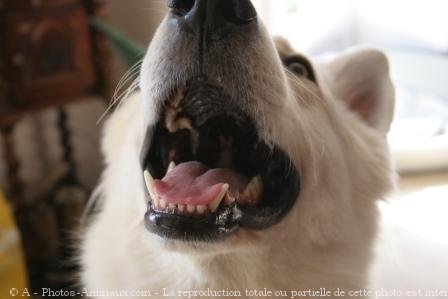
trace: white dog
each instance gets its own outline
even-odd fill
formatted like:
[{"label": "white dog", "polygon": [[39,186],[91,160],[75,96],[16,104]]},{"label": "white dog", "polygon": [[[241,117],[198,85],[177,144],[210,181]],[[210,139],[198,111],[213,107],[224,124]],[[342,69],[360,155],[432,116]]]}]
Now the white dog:
[{"label": "white dog", "polygon": [[147,52],[141,71],[141,92],[129,98],[108,121],[104,132],[103,147],[107,166],[98,189],[98,213],[89,221],[82,247],[82,282],[93,297],[136,297],[142,294],[168,298],[218,297],[239,296],[243,298],[297,296],[349,297],[349,292],[368,288],[367,275],[377,228],[377,200],[385,196],[392,186],[392,175],[386,139],[393,113],[394,93],[385,56],[376,50],[353,50],[330,62],[312,65],[306,58],[294,52],[284,39],[272,42],[249,0],[169,0],[170,11],[160,26]]}]

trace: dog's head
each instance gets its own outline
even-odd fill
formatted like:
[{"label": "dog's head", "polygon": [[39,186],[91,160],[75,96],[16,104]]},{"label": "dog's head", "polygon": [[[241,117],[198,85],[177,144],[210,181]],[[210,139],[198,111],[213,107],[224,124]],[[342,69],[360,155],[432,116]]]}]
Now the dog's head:
[{"label": "dog's head", "polygon": [[341,225],[354,226],[371,216],[368,208],[364,215],[361,207],[369,206],[389,188],[389,163],[384,139],[391,121],[393,108],[393,93],[385,57],[377,51],[363,50],[349,53],[329,63],[314,65],[305,57],[294,52],[284,40],[273,41],[258,18],[257,13],[249,0],[172,0],[168,2],[170,10],[160,26],[150,45],[142,67],[141,80],[142,97],[125,107],[109,121],[104,148],[110,165],[108,175],[114,197],[133,195],[137,198],[123,198],[123,217],[143,219],[147,230],[169,243],[190,242],[197,243],[229,241],[245,236],[253,239],[268,238],[274,240],[300,234],[316,239],[328,239],[321,234],[335,235]]}]

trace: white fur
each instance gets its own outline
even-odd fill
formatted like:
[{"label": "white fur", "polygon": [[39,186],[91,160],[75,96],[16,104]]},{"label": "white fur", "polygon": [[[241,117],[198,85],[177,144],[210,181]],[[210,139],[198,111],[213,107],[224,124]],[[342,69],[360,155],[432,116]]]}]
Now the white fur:
[{"label": "white fur", "polygon": [[[225,242],[214,244],[168,242],[148,232],[143,225],[143,216],[147,210],[143,193],[141,167],[138,160],[145,130],[145,119],[142,115],[142,97],[139,93],[126,100],[122,107],[108,120],[104,131],[103,146],[107,166],[100,185],[101,211],[89,224],[82,247],[82,280],[87,290],[148,290],[163,294],[162,289],[177,290],[229,289],[242,291],[243,296],[246,289],[303,290],[324,287],[331,290],[354,290],[368,288],[367,274],[377,227],[377,212],[376,201],[384,196],[392,186],[391,169],[385,135],[392,119],[393,103],[393,89],[388,74],[387,59],[377,51],[362,50],[343,55],[332,62],[316,66],[319,87],[306,80],[300,80],[288,73],[280,88],[286,90],[285,98],[275,104],[265,102],[256,109],[264,118],[263,125],[270,139],[281,146],[291,158],[302,179],[302,187],[299,199],[285,219],[269,229],[258,231],[241,229]],[[363,101],[360,95],[370,98],[374,108],[359,116],[346,105],[351,101]]]}]

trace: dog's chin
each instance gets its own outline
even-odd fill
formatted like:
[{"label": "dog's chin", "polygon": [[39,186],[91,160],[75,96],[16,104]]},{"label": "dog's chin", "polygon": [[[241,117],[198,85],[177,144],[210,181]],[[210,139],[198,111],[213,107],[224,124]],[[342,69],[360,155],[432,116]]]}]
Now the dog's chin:
[{"label": "dog's chin", "polygon": [[201,239],[199,240],[192,240],[188,238],[170,238],[163,234],[157,234],[152,231],[148,232],[154,237],[151,240],[153,246],[155,242],[163,252],[169,252],[186,255],[190,257],[196,257],[200,258],[206,256],[214,255],[231,254],[237,252],[247,252],[255,250],[260,250],[264,243],[260,241],[262,239],[260,234],[256,231],[250,232],[246,229],[242,228],[229,235],[224,239],[220,239],[220,241],[208,241],[206,242]]},{"label": "dog's chin", "polygon": [[289,158],[277,145],[259,138],[253,119],[242,109],[238,101],[233,99],[217,84],[203,76],[188,81],[183,87],[177,88],[165,102],[157,124],[148,129],[147,139],[142,152],[142,165],[148,200],[148,208],[145,218],[145,225],[148,230],[163,238],[167,246],[175,249],[181,240],[183,249],[186,243],[194,251],[203,246],[210,248],[216,245],[202,244],[231,239],[241,232],[240,228],[258,230],[264,229],[276,224],[289,212],[299,195],[300,183],[298,172]]}]

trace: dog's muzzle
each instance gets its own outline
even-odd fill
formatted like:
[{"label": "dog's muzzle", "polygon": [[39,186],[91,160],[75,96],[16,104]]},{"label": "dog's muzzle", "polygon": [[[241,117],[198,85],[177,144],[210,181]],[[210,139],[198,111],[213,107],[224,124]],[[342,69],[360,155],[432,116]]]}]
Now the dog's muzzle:
[{"label": "dog's muzzle", "polygon": [[260,139],[252,120],[240,107],[237,99],[232,99],[224,89],[204,76],[200,76],[191,80],[183,87],[176,90],[166,102],[157,124],[149,129],[142,164],[148,200],[148,210],[145,216],[145,224],[148,230],[166,238],[207,241],[221,239],[241,227],[252,229],[262,229],[272,226],[281,220],[291,208],[299,195],[300,182],[298,173],[288,157],[279,147]]}]

